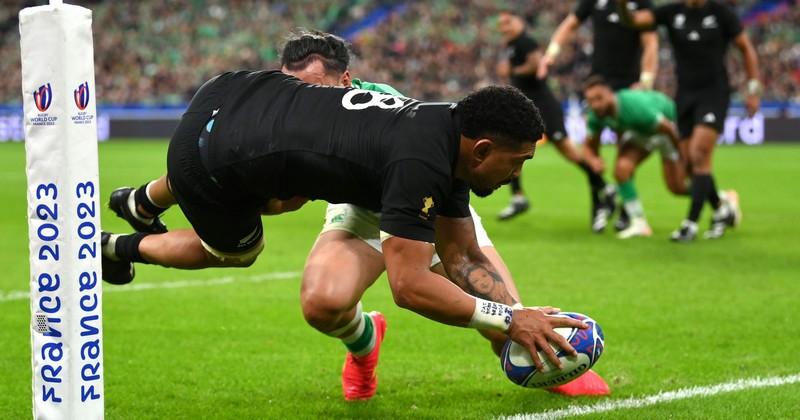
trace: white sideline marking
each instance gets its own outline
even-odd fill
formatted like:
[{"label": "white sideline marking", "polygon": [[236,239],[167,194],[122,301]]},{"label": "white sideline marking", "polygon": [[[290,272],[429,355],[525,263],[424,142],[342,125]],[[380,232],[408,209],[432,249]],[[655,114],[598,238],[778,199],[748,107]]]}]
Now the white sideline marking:
[{"label": "white sideline marking", "polygon": [[[195,287],[201,287],[230,284],[240,282],[257,283],[267,281],[300,278],[301,272],[295,271],[290,272],[275,272],[243,277],[228,276],[224,277],[200,280],[183,280],[167,282],[133,283],[126,286],[117,286],[104,284],[103,289],[103,293],[131,292],[160,289],[173,289]],[[16,291],[0,292],[0,302],[26,300],[30,298],[30,292],[18,290]]]},{"label": "white sideline marking", "polygon": [[593,414],[623,409],[633,409],[679,400],[697,397],[707,397],[719,394],[766,387],[773,387],[791,384],[800,383],[800,374],[784,376],[761,378],[759,377],[706,386],[700,386],[684,388],[673,391],[668,391],[644,397],[634,397],[618,400],[612,400],[590,405],[579,406],[575,405],[562,409],[552,410],[536,413],[523,413],[500,418],[511,420],[546,420]]}]

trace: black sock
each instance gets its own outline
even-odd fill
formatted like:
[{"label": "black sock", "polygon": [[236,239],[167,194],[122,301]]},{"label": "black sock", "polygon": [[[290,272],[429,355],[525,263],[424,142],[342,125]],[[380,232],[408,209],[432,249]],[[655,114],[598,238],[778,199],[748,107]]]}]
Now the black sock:
[{"label": "black sock", "polygon": [[148,184],[145,184],[135,190],[134,195],[134,200],[137,207],[137,214],[139,206],[151,216],[146,216],[139,213],[140,216],[149,218],[158,216],[166,210],[166,208],[159,207],[150,200],[147,195],[146,190]]},{"label": "black sock", "polygon": [[590,185],[593,209],[599,206],[601,201],[600,197],[602,192],[606,186],[606,183],[601,174],[595,173],[586,162],[582,161],[577,164],[586,174]]},{"label": "black sock", "polygon": [[713,175],[709,174],[710,184],[710,189],[708,195],[708,199],[710,203],[714,209],[718,209],[720,206],[720,199],[715,182]]},{"label": "black sock", "polygon": [[696,223],[698,220],[704,204],[709,195],[710,192],[713,188],[713,180],[710,175],[705,174],[703,175],[695,175],[692,177],[691,194],[691,204],[689,213],[687,219]]},{"label": "black sock", "polygon": [[149,263],[144,260],[139,250],[139,245],[144,237],[149,235],[145,233],[135,233],[128,235],[121,235],[117,237],[114,249],[115,254],[120,260],[141,263]]},{"label": "black sock", "polygon": [[510,183],[512,194],[518,194],[522,193],[521,182],[518,176],[517,178],[513,178]]},{"label": "black sock", "polygon": [[578,165],[586,174],[588,178],[590,184],[593,190],[602,190],[607,185],[601,174],[594,172],[587,163],[582,161]]}]

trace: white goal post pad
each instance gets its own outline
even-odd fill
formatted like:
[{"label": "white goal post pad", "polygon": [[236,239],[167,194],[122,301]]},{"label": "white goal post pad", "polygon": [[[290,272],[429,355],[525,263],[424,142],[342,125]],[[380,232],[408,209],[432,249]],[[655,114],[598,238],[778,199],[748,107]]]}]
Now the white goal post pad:
[{"label": "white goal post pad", "polygon": [[24,108],[30,264],[33,417],[45,419],[100,419],[104,417],[104,392],[103,367],[99,199],[96,111],[91,10],[54,1],[49,5],[23,9],[19,15],[22,67],[22,91]]}]

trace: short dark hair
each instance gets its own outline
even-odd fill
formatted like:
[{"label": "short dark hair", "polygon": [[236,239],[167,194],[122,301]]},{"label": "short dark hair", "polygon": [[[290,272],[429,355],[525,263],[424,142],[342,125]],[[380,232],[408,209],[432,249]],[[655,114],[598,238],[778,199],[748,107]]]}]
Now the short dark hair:
[{"label": "short dark hair", "polygon": [[582,87],[582,91],[585,91],[592,87],[597,86],[606,86],[606,87],[610,86],[604,77],[600,75],[594,74],[596,75],[590,75],[583,83]]},{"label": "short dark hair", "polygon": [[511,8],[502,8],[498,11],[498,15],[503,14],[507,14],[516,17],[520,18],[526,26],[534,24],[535,16],[528,13],[523,14],[516,10]]},{"label": "short dark hair", "polygon": [[345,40],[335,35],[315,30],[298,29],[289,35],[281,53],[281,65],[291,71],[302,70],[314,61],[320,61],[328,73],[342,74],[348,69],[350,60],[350,48]]},{"label": "short dark hair", "polygon": [[477,90],[459,101],[456,108],[461,121],[461,134],[471,139],[488,138],[499,143],[514,146],[527,141],[535,142],[542,137],[544,130],[544,125],[538,109],[532,100],[525,96],[519,89],[509,86],[491,86]]}]

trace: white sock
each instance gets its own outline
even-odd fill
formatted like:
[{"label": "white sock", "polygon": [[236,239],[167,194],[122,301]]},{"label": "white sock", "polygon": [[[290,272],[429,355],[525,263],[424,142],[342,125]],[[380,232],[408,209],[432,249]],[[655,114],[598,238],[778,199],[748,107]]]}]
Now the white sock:
[{"label": "white sock", "polygon": [[527,198],[523,195],[513,195],[512,198],[512,203],[518,204],[522,204],[527,202]]},{"label": "white sock", "polygon": [[115,250],[116,241],[120,234],[111,234],[109,240],[106,244],[101,247],[101,251],[102,255],[114,261],[119,261],[119,259],[116,255]]},{"label": "white sock", "polygon": [[625,201],[624,204],[625,209],[631,218],[644,218],[644,212],[643,207],[639,199],[634,199],[636,200]]},{"label": "white sock", "polygon": [[719,208],[715,210],[714,214],[714,218],[723,218],[728,216],[730,212],[730,208],[729,204],[725,201],[721,201],[720,206]]},{"label": "white sock", "polygon": [[151,224],[154,219],[152,218],[147,218],[143,217],[139,214],[135,200],[135,191],[132,191],[128,196],[127,204],[129,209],[136,219],[146,224]]},{"label": "white sock", "polygon": [[375,347],[377,332],[375,331],[376,327],[370,316],[362,312],[359,317],[358,327],[356,329],[353,333],[341,339],[350,352],[357,357],[362,357],[371,353]]},{"label": "white sock", "polygon": [[151,188],[151,186],[157,181],[151,181],[151,182],[147,184],[145,191],[147,199],[154,205],[159,208],[166,209],[170,207],[169,205],[165,206],[162,205],[156,202],[152,197],[151,192],[150,194]]}]

